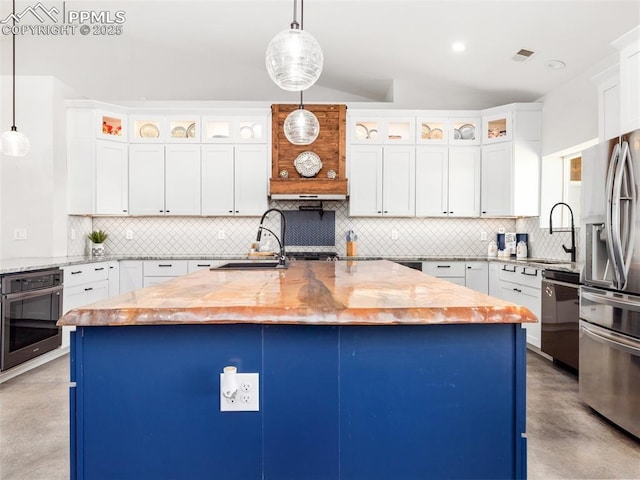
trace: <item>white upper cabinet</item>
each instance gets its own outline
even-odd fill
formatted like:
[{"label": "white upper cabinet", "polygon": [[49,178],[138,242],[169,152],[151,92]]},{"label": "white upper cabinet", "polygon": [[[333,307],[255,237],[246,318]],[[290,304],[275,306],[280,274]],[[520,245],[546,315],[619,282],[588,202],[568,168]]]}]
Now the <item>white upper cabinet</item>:
[{"label": "white upper cabinet", "polygon": [[350,199],[349,206],[351,216],[415,216],[415,147],[353,146],[348,160],[349,170]]},{"label": "white upper cabinet", "polygon": [[129,210],[131,215],[200,215],[200,146],[196,145],[129,145]]},{"label": "white upper cabinet", "polygon": [[415,117],[411,115],[396,116],[388,113],[378,112],[360,112],[349,117],[349,123],[347,131],[348,140],[352,144],[415,144]]},{"label": "white upper cabinet", "polygon": [[96,188],[96,206],[95,213],[102,215],[128,215],[128,149],[126,144],[101,140],[97,140],[96,151],[96,178],[95,182]]},{"label": "white upper cabinet", "polygon": [[640,128],[640,26],[638,26],[614,42],[613,45],[620,50],[620,81],[619,85],[620,99],[620,127],[623,134]]},{"label": "white upper cabinet", "polygon": [[480,147],[418,147],[416,155],[416,216],[436,216],[475,217],[479,216],[480,192]]},{"label": "white upper cabinet", "polygon": [[483,111],[483,118],[490,120],[500,116],[511,117],[512,134],[511,139],[494,143],[490,142],[482,146],[481,175],[481,216],[539,216],[540,154],[540,118],[541,104],[513,104]]},{"label": "white upper cabinet", "polygon": [[222,216],[258,216],[268,209],[268,198],[269,160],[266,145],[211,145],[202,147],[202,215]]},{"label": "white upper cabinet", "polygon": [[621,133],[620,126],[620,120],[621,116],[620,109],[620,90],[619,85],[620,79],[619,66],[615,65],[593,77],[592,80],[597,86],[598,92],[598,101],[599,121],[598,126],[599,140],[604,141],[616,137]]}]

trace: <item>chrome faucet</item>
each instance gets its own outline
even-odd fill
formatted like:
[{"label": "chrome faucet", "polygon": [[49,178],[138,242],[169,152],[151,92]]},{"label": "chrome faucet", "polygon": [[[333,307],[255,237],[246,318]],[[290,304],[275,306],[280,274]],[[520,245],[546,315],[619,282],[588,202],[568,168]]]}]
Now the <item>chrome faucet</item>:
[{"label": "chrome faucet", "polygon": [[564,205],[568,208],[571,215],[571,248],[567,248],[563,243],[562,247],[566,253],[571,253],[571,262],[576,262],[576,255],[575,234],[574,217],[573,212],[570,206],[566,203],[562,202],[558,202],[552,206],[549,216],[549,234],[553,234],[552,213],[555,208],[560,205]]},{"label": "chrome faucet", "polygon": [[[278,243],[280,249],[279,260],[279,265],[284,267],[286,265],[285,242],[286,220],[284,213],[280,210],[275,208],[270,208],[263,213],[260,223],[256,239],[256,242],[260,242],[262,233],[263,229],[264,230],[270,233],[274,236]],[[267,215],[273,211],[277,212],[280,214],[282,221],[282,242],[278,237],[273,231],[263,226],[263,223]]]}]

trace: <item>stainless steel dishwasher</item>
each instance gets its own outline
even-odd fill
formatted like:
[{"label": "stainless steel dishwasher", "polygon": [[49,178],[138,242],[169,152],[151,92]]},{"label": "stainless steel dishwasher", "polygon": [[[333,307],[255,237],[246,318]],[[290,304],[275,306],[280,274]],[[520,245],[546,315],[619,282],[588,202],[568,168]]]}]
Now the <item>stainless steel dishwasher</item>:
[{"label": "stainless steel dishwasher", "polygon": [[557,361],[576,370],[579,368],[579,273],[548,269],[543,272],[542,289],[541,322],[541,350],[551,356]]}]

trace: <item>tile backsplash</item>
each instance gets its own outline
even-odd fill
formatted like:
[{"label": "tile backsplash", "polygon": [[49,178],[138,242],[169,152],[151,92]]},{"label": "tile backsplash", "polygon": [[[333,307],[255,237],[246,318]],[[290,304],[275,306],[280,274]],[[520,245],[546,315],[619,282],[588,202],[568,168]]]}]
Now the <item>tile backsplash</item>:
[{"label": "tile backsplash", "polygon": [[[334,251],[345,255],[347,231],[352,230],[358,235],[358,254],[364,256],[486,256],[488,241],[494,239],[498,229],[529,233],[529,256],[564,260],[569,258],[560,245],[570,243],[569,233],[548,234],[548,229],[540,229],[538,217],[513,219],[509,218],[480,219],[474,218],[372,218],[348,217],[348,202],[330,201],[323,204],[325,210],[335,211],[335,246],[313,247],[288,247],[288,250]],[[98,217],[68,216],[68,232],[75,231],[75,240],[68,236],[68,255],[80,255],[86,252],[87,245],[86,236],[92,229],[103,229],[110,235],[105,243],[108,254],[119,255],[241,255],[246,253],[255,240],[260,217]],[[273,201],[270,206],[284,210],[296,210],[301,203],[290,201]],[[264,224],[277,233],[280,229],[279,215],[270,215]],[[481,240],[481,232],[487,232],[488,240]]]}]

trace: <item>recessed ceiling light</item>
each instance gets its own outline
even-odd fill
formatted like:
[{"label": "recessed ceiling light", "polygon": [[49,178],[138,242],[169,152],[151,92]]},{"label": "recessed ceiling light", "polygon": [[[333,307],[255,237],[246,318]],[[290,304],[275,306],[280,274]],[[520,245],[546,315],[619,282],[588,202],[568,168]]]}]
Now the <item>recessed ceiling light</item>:
[{"label": "recessed ceiling light", "polygon": [[462,42],[454,42],[451,47],[453,51],[457,52],[461,52],[465,50],[466,49],[466,45]]},{"label": "recessed ceiling light", "polygon": [[565,67],[566,65],[563,61],[557,60],[550,60],[547,65],[549,69],[561,69]]}]

